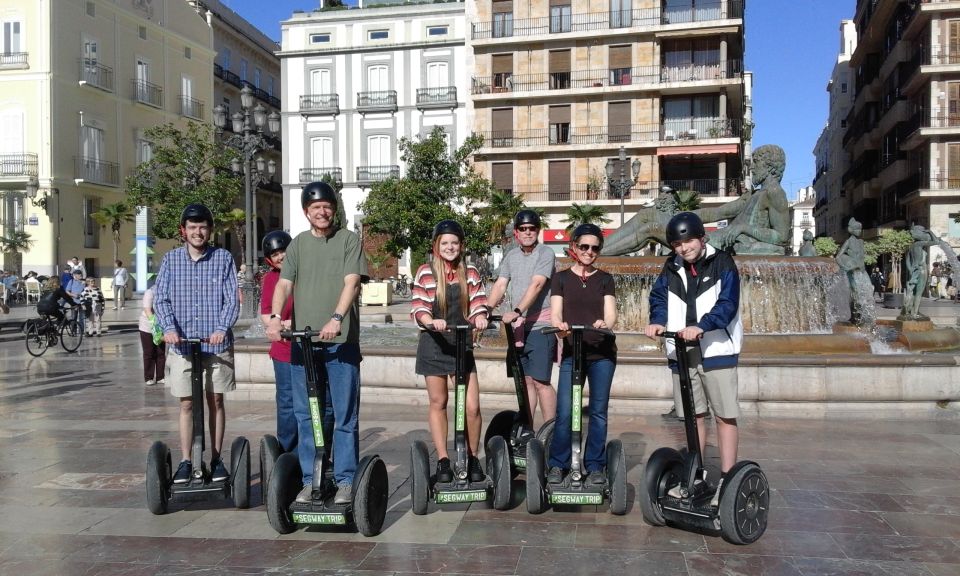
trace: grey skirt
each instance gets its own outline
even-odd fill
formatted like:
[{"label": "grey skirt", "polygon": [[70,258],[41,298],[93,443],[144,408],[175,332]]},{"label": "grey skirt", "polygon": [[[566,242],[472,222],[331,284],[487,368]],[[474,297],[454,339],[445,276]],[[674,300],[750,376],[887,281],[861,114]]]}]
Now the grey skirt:
[{"label": "grey skirt", "polygon": [[[456,369],[456,347],[452,338],[447,339],[448,335],[435,332],[424,331],[420,334],[417,351],[415,370],[418,375],[429,376],[442,376],[454,374]],[[476,367],[472,350],[467,350],[466,367],[467,373],[476,373]]]}]

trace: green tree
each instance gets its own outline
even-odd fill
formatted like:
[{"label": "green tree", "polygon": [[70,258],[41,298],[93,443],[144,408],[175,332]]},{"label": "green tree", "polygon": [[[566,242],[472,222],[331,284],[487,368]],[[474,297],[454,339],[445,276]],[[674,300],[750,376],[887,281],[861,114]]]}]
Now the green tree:
[{"label": "green tree", "polygon": [[611,219],[607,217],[603,208],[599,206],[573,203],[567,210],[565,216],[561,221],[567,223],[566,230],[569,234],[577,225],[589,223],[600,225],[610,223]]},{"label": "green tree", "polygon": [[491,194],[487,206],[480,210],[490,227],[488,231],[488,242],[503,246],[510,240],[505,233],[517,212],[526,208],[522,198],[506,191],[494,190]]},{"label": "green tree", "polygon": [[12,255],[13,265],[12,267],[18,277],[22,274],[22,253],[29,251],[35,242],[32,238],[30,234],[24,231],[15,230],[8,236],[4,236],[0,237],[0,249],[3,253]]},{"label": "green tree", "polygon": [[884,229],[874,242],[876,245],[876,251],[877,255],[888,254],[891,258],[891,271],[889,275],[888,288],[895,293],[901,293],[903,288],[901,282],[901,265],[903,257],[914,241],[908,230],[900,230]]},{"label": "green tree", "polygon": [[183,207],[191,203],[202,203],[210,209],[216,221],[231,210],[240,194],[243,179],[232,172],[231,163],[237,156],[237,152],[215,141],[213,130],[209,125],[189,122],[185,130],[170,124],[152,127],[146,131],[146,139],[152,143],[152,158],[138,166],[133,174],[126,179],[127,203],[132,206],[147,206],[154,210],[153,234],[161,238],[179,238],[179,220]]},{"label": "green tree", "polygon": [[701,204],[700,194],[693,190],[680,190],[674,192],[677,209],[678,212],[687,211],[693,211],[699,209]]},{"label": "green tree", "polygon": [[116,202],[104,206],[99,210],[91,214],[95,221],[103,226],[109,226],[111,230],[113,243],[113,257],[114,261],[119,259],[120,232],[123,224],[127,222],[134,222],[136,217],[136,210],[124,202]]},{"label": "green tree", "polygon": [[408,248],[413,252],[413,265],[423,261],[430,250],[433,226],[439,221],[445,219],[455,219],[464,227],[467,252],[476,255],[486,255],[490,252],[489,232],[492,227],[489,216],[485,216],[475,207],[478,203],[488,201],[493,191],[492,183],[476,173],[468,159],[482,145],[482,137],[473,134],[451,154],[448,150],[448,144],[442,128],[437,126],[429,135],[415,139],[401,138],[399,142],[401,158],[406,164],[406,174],[402,179],[391,178],[374,184],[367,197],[359,206],[369,230],[387,236],[384,248],[391,254],[397,257]]},{"label": "green tree", "polygon": [[243,209],[235,208],[227,212],[219,215],[215,221],[215,226],[216,230],[223,233],[232,232],[236,237],[240,246],[241,258],[240,263],[246,263],[246,214]]},{"label": "green tree", "polygon": [[839,246],[832,237],[819,237],[814,240],[813,244],[817,254],[817,256],[824,257],[833,257],[839,249]]}]

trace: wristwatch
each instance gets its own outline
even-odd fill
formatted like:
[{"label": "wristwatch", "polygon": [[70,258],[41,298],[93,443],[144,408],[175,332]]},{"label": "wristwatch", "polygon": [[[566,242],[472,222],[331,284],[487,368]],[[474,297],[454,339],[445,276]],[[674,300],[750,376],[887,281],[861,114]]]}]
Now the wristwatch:
[{"label": "wristwatch", "polygon": [[338,313],[334,313],[330,318],[339,322],[342,322],[344,317],[343,315]]},{"label": "wristwatch", "polygon": [[517,314],[522,317],[523,316],[523,312],[521,311],[519,307],[518,307],[513,310],[516,314]]},{"label": "wristwatch", "polygon": [[274,314],[270,314],[269,319],[270,320],[277,319],[281,319],[281,316],[282,315],[273,313]]}]

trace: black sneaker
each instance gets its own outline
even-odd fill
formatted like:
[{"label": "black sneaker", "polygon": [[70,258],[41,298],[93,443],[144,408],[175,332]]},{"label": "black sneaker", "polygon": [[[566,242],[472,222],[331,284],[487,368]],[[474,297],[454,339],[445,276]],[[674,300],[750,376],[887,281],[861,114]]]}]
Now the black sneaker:
[{"label": "black sneaker", "polygon": [[548,472],[546,478],[547,484],[562,484],[564,477],[564,471],[559,467],[552,467]]},{"label": "black sneaker", "polygon": [[468,460],[468,473],[470,482],[481,482],[485,480],[485,475],[481,467],[481,464],[476,456],[470,456]]},{"label": "black sneaker", "polygon": [[437,462],[436,475],[436,482],[443,483],[449,483],[453,481],[453,472],[449,458],[442,458]]},{"label": "black sneaker", "polygon": [[173,479],[173,484],[184,484],[189,482],[192,474],[192,464],[190,460],[182,460],[179,465]]},{"label": "black sneaker", "polygon": [[596,470],[588,474],[587,480],[587,484],[596,486],[605,484],[607,480],[606,475],[602,470]]},{"label": "black sneaker", "polygon": [[212,471],[211,480],[214,481],[222,481],[227,480],[229,476],[227,471],[223,463],[221,458],[217,458],[216,460],[211,462],[211,467]]}]

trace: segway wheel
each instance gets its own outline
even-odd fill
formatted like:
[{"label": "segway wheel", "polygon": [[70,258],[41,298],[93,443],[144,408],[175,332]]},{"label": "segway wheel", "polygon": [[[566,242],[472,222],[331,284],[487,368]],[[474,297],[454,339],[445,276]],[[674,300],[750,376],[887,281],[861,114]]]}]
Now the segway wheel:
[{"label": "segway wheel", "polygon": [[388,476],[385,464],[379,456],[365,456],[358,465],[358,472],[355,476],[352,494],[354,523],[361,534],[368,537],[376,536],[381,532],[387,510],[389,491]]},{"label": "segway wheel", "polygon": [[510,436],[512,432],[514,422],[516,421],[517,411],[500,411],[490,420],[485,433],[483,441],[483,446],[488,446],[491,439],[496,436],[500,436],[509,441]]},{"label": "segway wheel", "polygon": [[233,442],[231,446],[230,468],[231,474],[231,490],[235,506],[239,509],[249,508],[250,504],[250,444],[244,436],[238,436]]},{"label": "segway wheel", "polygon": [[510,506],[512,499],[512,483],[511,460],[508,446],[503,436],[493,436],[486,445],[486,450],[488,457],[488,471],[493,482],[493,508],[497,510],[506,510]]},{"label": "segway wheel", "polygon": [[546,495],[544,491],[545,477],[545,458],[543,445],[539,439],[531,439],[527,445],[526,495],[527,509],[530,514],[539,514],[544,512],[546,508]]},{"label": "segway wheel", "polygon": [[654,526],[663,526],[666,522],[661,509],[660,501],[667,493],[669,489],[681,482],[683,467],[683,459],[679,452],[672,448],[662,447],[653,452],[648,459],[644,469],[642,483],[638,491],[638,496],[643,517],[646,522]]},{"label": "segway wheel", "polygon": [[290,507],[302,485],[302,474],[297,456],[292,453],[284,453],[278,458],[271,477],[266,505],[269,524],[280,534],[287,534],[292,532],[297,528],[290,511]]},{"label": "segway wheel", "polygon": [[556,423],[555,419],[551,419],[542,424],[537,432],[536,436],[541,442],[543,446],[543,453],[549,456],[554,432],[555,423]]},{"label": "segway wheel", "polygon": [[733,476],[723,483],[719,511],[723,539],[737,545],[750,544],[758,540],[766,530],[769,510],[769,486],[764,473],[757,464],[750,462],[739,468]]},{"label": "segway wheel", "polygon": [[282,450],[276,437],[268,434],[262,437],[260,444],[259,456],[260,468],[261,498],[265,506],[270,477],[276,462],[282,452]]},{"label": "segway wheel", "polygon": [[411,483],[411,490],[412,510],[415,515],[426,515],[430,489],[429,455],[426,444],[421,441],[415,441],[411,446]]},{"label": "segway wheel", "polygon": [[610,500],[609,511],[615,515],[624,515],[627,511],[626,459],[624,449],[621,441],[617,439],[609,442],[606,449],[607,457],[607,476],[610,493]]},{"label": "segway wheel", "polygon": [[172,476],[170,450],[162,441],[157,441],[149,448],[146,463],[145,483],[148,509],[155,515],[161,515],[167,513],[168,509],[169,489]]},{"label": "segway wheel", "polygon": [[28,352],[31,356],[38,357],[42,355],[47,349],[49,345],[49,340],[46,334],[40,334],[41,323],[33,320],[28,326],[26,332],[26,347]]}]

